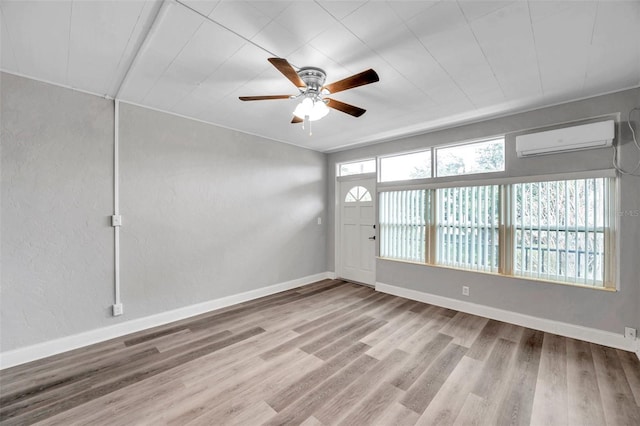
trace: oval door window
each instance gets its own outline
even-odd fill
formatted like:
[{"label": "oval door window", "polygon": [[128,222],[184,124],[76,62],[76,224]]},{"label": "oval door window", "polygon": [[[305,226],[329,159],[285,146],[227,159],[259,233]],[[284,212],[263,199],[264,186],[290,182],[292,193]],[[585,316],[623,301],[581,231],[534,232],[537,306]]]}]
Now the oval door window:
[{"label": "oval door window", "polygon": [[363,202],[372,201],[371,195],[367,189],[361,186],[356,186],[351,188],[347,194],[345,198],[345,202]]}]

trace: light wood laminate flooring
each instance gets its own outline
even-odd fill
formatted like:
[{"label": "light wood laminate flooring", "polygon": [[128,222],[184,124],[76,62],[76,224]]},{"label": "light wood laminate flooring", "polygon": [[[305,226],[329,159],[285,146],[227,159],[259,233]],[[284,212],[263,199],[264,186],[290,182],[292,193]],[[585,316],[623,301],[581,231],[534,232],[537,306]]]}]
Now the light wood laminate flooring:
[{"label": "light wood laminate flooring", "polygon": [[324,281],[1,371],[0,422],[7,425],[244,425],[552,425],[640,425],[640,363],[635,354],[375,292],[370,288],[336,280]]}]

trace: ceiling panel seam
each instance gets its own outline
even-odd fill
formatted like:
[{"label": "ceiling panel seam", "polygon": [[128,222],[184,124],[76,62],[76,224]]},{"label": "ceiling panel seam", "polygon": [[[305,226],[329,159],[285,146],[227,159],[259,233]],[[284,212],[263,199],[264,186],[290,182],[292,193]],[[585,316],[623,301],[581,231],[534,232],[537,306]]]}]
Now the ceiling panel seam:
[{"label": "ceiling panel seam", "polygon": [[71,51],[71,39],[73,20],[73,9],[75,1],[72,1],[70,7],[69,20],[68,31],[67,48],[67,52],[65,76],[65,82],[69,84],[69,67]]},{"label": "ceiling panel seam", "polygon": [[[176,3],[197,14],[207,20],[234,34],[235,35],[265,52],[274,57],[281,57],[273,52],[260,45],[248,38],[242,35],[221,23],[206,15],[186,4],[179,0],[175,0]],[[272,18],[269,23],[273,21]]]},{"label": "ceiling panel seam", "polygon": [[163,14],[166,13],[166,1],[162,0],[157,12],[150,26],[134,54],[124,74],[117,87],[114,97],[117,100],[122,90],[126,85],[130,72],[135,66],[143,49],[157,27],[158,23],[161,19]]},{"label": "ceiling panel seam", "polygon": [[[411,85],[424,94],[427,99],[433,100],[424,90],[423,88],[407,77],[404,73],[399,70],[375,49],[351,30],[343,21],[346,18],[350,16],[366,4],[365,3],[341,19],[336,18],[334,15],[321,4],[316,1],[316,3],[341,25],[344,29],[350,33],[364,45],[368,47],[370,51],[374,53],[392,69],[398,73],[401,77]],[[343,67],[348,69],[348,67],[334,58],[330,58]],[[403,23],[406,27],[406,23],[399,17],[395,11],[393,12]],[[410,32],[412,31],[407,27]]]},{"label": "ceiling panel seam", "polygon": [[479,49],[493,76],[496,83],[500,89],[503,99],[507,98],[505,97],[505,91],[500,82],[493,67],[486,54],[486,53],[478,39],[476,34],[468,18],[464,12],[464,11],[457,0],[456,4],[465,20],[470,31]]},{"label": "ceiling panel seam", "polygon": [[[109,93],[117,94],[122,82],[123,77],[124,79],[124,73],[121,78],[117,74],[117,70],[119,70],[123,61],[127,55],[126,53],[130,44],[132,43],[133,36],[139,24],[144,12],[145,8],[152,0],[147,0],[140,10],[135,24],[132,28],[124,48],[117,63],[113,77],[106,88],[110,88]],[[148,32],[153,24],[162,5],[160,5],[146,32],[140,35],[140,45],[144,42]],[[134,56],[135,54],[140,46],[138,46],[134,48]],[[126,73],[130,67],[130,63],[123,72]],[[133,61],[132,57],[131,61]]]},{"label": "ceiling panel seam", "polygon": [[473,107],[475,109],[479,108],[475,104],[470,97],[448,71],[432,53],[427,47],[417,34],[403,21],[403,22],[406,27],[416,39],[428,55],[429,55],[442,71],[450,80],[460,91]]},{"label": "ceiling panel seam", "polygon": [[[584,90],[587,80],[588,75],[591,56],[593,49],[590,48],[588,51],[586,64],[585,71],[582,83],[582,89]],[[594,14],[592,30],[589,46],[593,46],[593,43],[596,26],[598,16],[599,8],[599,1],[596,4],[596,9]]]},{"label": "ceiling panel seam", "polygon": [[20,65],[14,50],[13,43],[11,37],[11,32],[8,25],[8,21],[6,17],[2,8],[2,4],[0,2],[0,14],[2,14],[2,21],[7,33],[9,46],[14,62],[18,70],[19,73],[20,71]]},{"label": "ceiling panel seam", "polygon": [[536,63],[539,83],[542,96],[544,97],[544,88],[540,66],[537,43],[536,42],[536,38],[532,15],[531,14],[531,10],[530,5],[528,0],[527,3],[527,7],[529,18],[530,25],[534,47],[534,51],[536,56]]}]

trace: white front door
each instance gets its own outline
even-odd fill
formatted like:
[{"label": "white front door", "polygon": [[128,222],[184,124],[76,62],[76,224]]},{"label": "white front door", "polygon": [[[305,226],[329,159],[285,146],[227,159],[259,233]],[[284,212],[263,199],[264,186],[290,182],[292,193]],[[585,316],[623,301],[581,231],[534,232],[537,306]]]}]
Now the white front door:
[{"label": "white front door", "polygon": [[371,285],[375,285],[375,230],[375,179],[348,180],[340,183],[340,244],[340,277],[346,279]]}]

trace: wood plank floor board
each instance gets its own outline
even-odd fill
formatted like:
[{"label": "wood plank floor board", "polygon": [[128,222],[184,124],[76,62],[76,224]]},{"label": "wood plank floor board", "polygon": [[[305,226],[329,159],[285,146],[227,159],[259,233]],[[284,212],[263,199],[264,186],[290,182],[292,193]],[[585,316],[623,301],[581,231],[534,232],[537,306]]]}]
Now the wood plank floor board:
[{"label": "wood plank floor board", "polygon": [[400,402],[417,413],[421,415],[430,404],[452,372],[456,367],[466,352],[467,348],[450,342],[448,345],[421,376],[415,382],[408,390]]},{"label": "wood plank floor board", "polygon": [[[298,379],[304,374],[322,365],[319,361],[300,351],[294,350],[284,356],[267,363],[259,357],[253,357],[253,367],[246,368],[232,377],[223,376],[218,378],[215,374],[196,383],[188,384],[187,388],[201,389],[196,396],[189,398],[182,403],[177,404],[173,410],[168,410],[158,414],[157,423],[179,425],[186,424],[192,422],[198,423],[206,419],[217,418],[230,420],[230,414],[249,409],[252,402],[255,402],[256,389],[260,388],[265,382],[274,381],[289,384]],[[284,373],[289,367],[296,368],[295,372]]]},{"label": "wood plank floor board", "polygon": [[310,341],[322,339],[327,335],[336,336],[340,337],[344,334],[334,332],[337,329],[352,328],[355,321],[361,325],[374,319],[370,317],[360,317],[354,314],[340,317],[333,321],[328,322],[324,324],[319,324],[315,327],[303,333],[281,343],[261,353],[260,356],[265,359],[270,359],[278,356],[294,348],[298,348],[304,346]]},{"label": "wood plank floor board", "polygon": [[501,402],[497,423],[502,424],[529,424],[531,417],[538,373],[544,333],[539,331],[527,329],[524,332],[517,350],[514,362],[514,368],[511,372],[511,376],[507,384],[507,394]]},{"label": "wood plank floor board", "polygon": [[384,301],[392,300],[394,298],[382,293],[372,293],[367,297],[357,301],[345,307],[333,310],[307,323],[297,327],[293,330],[299,333],[304,333],[312,329],[323,325],[328,322],[333,321],[349,314],[357,314],[368,311],[371,306],[375,306]]},{"label": "wood plank floor board", "polygon": [[498,337],[499,329],[503,323],[493,320],[489,320],[482,329],[477,337],[471,345],[469,350],[466,355],[466,356],[483,361],[492,349],[495,342]]},{"label": "wood plank floor board", "polygon": [[541,424],[596,425],[635,425],[639,423],[640,363],[635,354],[536,331],[382,293],[368,287],[336,280],[323,280],[316,283],[242,303],[0,371],[0,425],[251,425],[270,424],[337,425],[398,425],[435,424],[444,425]]},{"label": "wood plank floor board", "polygon": [[404,394],[401,390],[392,385],[387,382],[383,382],[370,394],[365,396],[363,400],[349,411],[346,417],[337,423],[339,426],[365,425],[370,425],[380,418],[384,412],[398,400]]},{"label": "wood plank floor board", "polygon": [[398,402],[394,402],[381,413],[379,417],[372,422],[372,426],[387,426],[391,425],[396,426],[410,426],[415,425],[419,418],[419,415]]},{"label": "wood plank floor board", "polygon": [[334,374],[369,349],[369,346],[363,343],[357,343],[337,355],[329,360],[321,367],[306,375],[298,381],[277,394],[267,399],[267,403],[278,412],[279,412],[309,392],[326,378]]},{"label": "wood plank floor board", "polygon": [[484,419],[490,417],[489,413],[491,412],[492,406],[498,405],[490,400],[481,397],[473,393],[469,393],[466,397],[461,409],[454,423],[454,426],[482,426],[489,425],[492,424]]},{"label": "wood plank floor board", "polygon": [[355,330],[375,320],[374,318],[366,316],[361,316],[336,329],[322,335],[305,345],[300,347],[303,351],[311,354],[323,348],[329,344],[341,338]]},{"label": "wood plank floor board", "polygon": [[412,336],[420,330],[424,324],[424,322],[420,315],[415,315],[414,318],[408,319],[405,324],[398,325],[396,330],[370,349],[367,354],[377,359],[382,359],[390,353],[404,341]]},{"label": "wood plank floor board", "polygon": [[461,312],[458,312],[440,331],[441,333],[454,337],[453,343],[469,348],[481,332],[484,327],[489,320],[487,318],[483,318],[473,315]]},{"label": "wood plank floor board", "polygon": [[323,423],[330,424],[341,418],[345,417],[350,410],[361,401],[363,397],[377,387],[380,383],[385,382],[398,370],[399,370],[408,357],[408,354],[395,348],[393,352],[373,366],[369,372],[361,377],[343,390],[337,393],[323,406],[319,410],[315,412],[314,416]]},{"label": "wood plank floor board", "polygon": [[591,426],[606,424],[602,402],[601,392],[598,383],[590,345],[589,343],[572,339],[567,339],[567,371],[568,393],[568,408],[569,424],[577,424]]},{"label": "wood plank floor board", "polygon": [[640,368],[637,362],[637,358],[634,353],[620,350],[616,350],[617,354],[622,366],[634,397],[637,406],[640,406]]},{"label": "wood plank floor board", "polygon": [[313,352],[314,355],[323,360],[327,360],[339,353],[350,345],[372,333],[379,329],[387,323],[385,320],[375,319],[371,322],[367,323],[320,349]]},{"label": "wood plank floor board", "polygon": [[216,387],[207,392],[206,400],[202,404],[194,415],[188,415],[188,411],[180,413],[167,422],[163,421],[159,423],[172,425],[195,424],[213,424],[218,422],[231,421],[234,413],[251,409],[251,405],[258,401],[266,401],[267,395],[274,395],[286,389],[323,365],[320,360],[299,350],[295,349],[284,356],[267,362],[265,371],[251,376],[243,375],[242,385],[221,390]]},{"label": "wood plank floor board", "polygon": [[362,340],[363,342],[373,346],[380,344],[383,341],[388,338],[400,328],[408,323],[420,318],[420,315],[410,311],[411,310],[406,310],[400,314],[396,315],[392,318],[385,318],[389,316],[382,315],[377,318],[384,318],[386,325]]},{"label": "wood plank floor board", "polygon": [[476,381],[472,392],[482,398],[487,399],[498,390],[506,386],[503,384],[507,381],[509,372],[510,372],[513,358],[517,347],[516,343],[500,338],[495,343],[491,353],[486,361],[481,375]]},{"label": "wood plank floor board", "polygon": [[453,425],[466,399],[466,397],[470,392],[473,384],[480,374],[482,370],[482,363],[465,355],[453,370],[449,376],[420,417],[414,424],[419,425]]},{"label": "wood plank floor board", "polygon": [[640,408],[636,405],[632,391],[623,368],[617,355],[615,349],[605,347],[600,345],[590,344],[601,396],[603,403],[603,409],[607,423],[616,424],[622,424],[626,422],[630,424],[640,425]]},{"label": "wood plank floor board", "polygon": [[415,334],[399,344],[398,348],[409,353],[419,353],[423,350],[424,346],[436,336],[441,328],[449,321],[449,318],[437,313],[425,314],[426,310],[422,315],[423,327],[415,333]]},{"label": "wood plank floor board", "polygon": [[395,377],[391,380],[391,384],[405,391],[409,389],[423,372],[428,368],[453,339],[453,337],[438,333],[435,333],[432,340],[425,343],[421,351],[416,354],[410,360]]},{"label": "wood plank floor board", "polygon": [[551,334],[545,334],[543,344],[532,412],[531,424],[568,424],[567,391],[567,360],[566,339],[560,336]]},{"label": "wood plank floor board", "polygon": [[358,378],[367,373],[373,365],[377,363],[377,360],[365,354],[358,358],[298,400],[281,411],[266,424],[268,426],[274,426],[284,424],[300,424],[322,406],[334,395],[342,390]]}]

